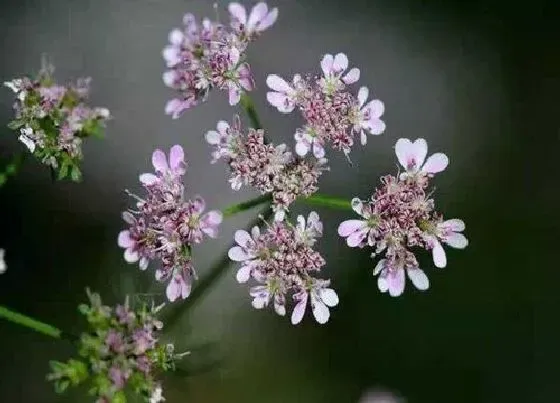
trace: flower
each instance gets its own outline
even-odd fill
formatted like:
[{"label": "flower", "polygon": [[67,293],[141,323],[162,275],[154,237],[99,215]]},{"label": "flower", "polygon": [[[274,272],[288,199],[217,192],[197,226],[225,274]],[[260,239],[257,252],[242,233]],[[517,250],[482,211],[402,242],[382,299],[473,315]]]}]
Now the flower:
[{"label": "flower", "polygon": [[0,274],[1,274],[5,273],[7,269],[7,265],[5,261],[5,250],[1,248],[0,249]]},{"label": "flower", "polygon": [[110,116],[109,110],[105,108],[90,107],[86,104],[89,91],[89,80],[82,79],[77,82],[64,85],[57,84],[52,76],[53,68],[45,66],[34,79],[24,77],[5,82],[4,85],[14,91],[16,95],[14,106],[15,118],[8,124],[11,129],[18,130],[18,140],[25,145],[29,152],[53,169],[58,175],[59,180],[68,176],[75,181],[80,180],[81,176],[79,165],[83,157],[82,150],[83,140],[88,137],[95,136],[99,137]]},{"label": "flower", "polygon": [[307,197],[318,190],[318,180],[323,171],[328,169],[326,159],[312,160],[296,159],[292,153],[288,151],[285,144],[275,145],[265,142],[265,134],[263,130],[249,129],[247,134],[242,133],[239,117],[236,116],[231,126],[226,121],[219,121],[217,130],[211,130],[206,133],[206,140],[213,147],[212,156],[212,162],[222,159],[228,163],[231,173],[230,181],[232,189],[238,190],[244,185],[254,186],[261,194],[271,193],[272,199],[272,208],[275,213],[275,220],[283,220],[291,204],[300,196]]},{"label": "flower", "polygon": [[247,37],[250,38],[259,34],[274,24],[278,15],[278,9],[274,8],[269,11],[266,3],[262,2],[258,3],[252,8],[248,19],[246,10],[244,6],[235,2],[229,4],[228,9],[231,16],[231,25],[234,30]]},{"label": "flower", "polygon": [[228,255],[231,260],[242,263],[235,277],[239,283],[245,283],[252,279],[260,285],[250,287],[251,305],[257,309],[263,309],[273,302],[275,312],[282,317],[286,314],[286,296],[291,293],[296,303],[290,319],[294,325],[301,321],[305,312],[308,299],[310,299],[313,315],[318,323],[323,324],[329,320],[330,315],[329,308],[338,305],[338,298],[335,291],[329,287],[330,281],[316,278],[315,273],[320,271],[325,262],[321,255],[311,248],[322,234],[323,226],[317,213],[311,212],[306,220],[302,215],[298,216],[296,227],[287,221],[274,221],[262,232],[258,226],[253,227],[250,233],[244,230],[237,230],[234,237],[236,245],[229,249]]},{"label": "flower", "polygon": [[381,186],[376,189],[370,199],[365,202],[355,197],[351,203],[353,210],[363,218],[343,221],[338,228],[338,234],[345,238],[349,247],[375,247],[371,257],[384,253],[373,271],[373,275],[378,277],[378,287],[381,292],[387,292],[394,297],[401,295],[405,287],[405,273],[416,288],[423,291],[429,289],[429,281],[424,271],[420,269],[416,256],[410,249],[414,247],[419,247],[432,252],[435,267],[446,267],[447,259],[441,241],[452,247],[461,249],[467,246],[468,242],[462,232],[465,228],[464,222],[458,218],[444,221],[441,214],[435,211],[435,204],[427,190],[432,175],[447,166],[448,160],[444,154],[434,154],[423,165],[427,152],[427,145],[424,139],[418,139],[413,143],[407,139],[398,139],[395,149],[400,163],[406,168],[407,172],[396,177],[388,175],[381,178]]},{"label": "flower", "polygon": [[421,138],[417,139],[413,142],[406,138],[400,138],[397,142],[395,146],[396,155],[400,164],[404,167],[407,172],[402,175],[411,175],[424,174],[431,175],[445,170],[449,162],[448,157],[442,153],[436,153],[429,157],[424,164],[427,153],[427,144],[425,140]]},{"label": "flower", "polygon": [[178,96],[167,102],[164,112],[175,119],[179,118],[184,111],[206,100],[211,90],[216,89],[227,91],[230,105],[238,104],[243,93],[254,89],[254,83],[249,64],[245,62],[247,45],[275,22],[278,12],[276,8],[269,11],[267,5],[262,2],[254,6],[247,20],[245,8],[236,2],[229,5],[230,17],[230,27],[205,18],[200,25],[192,14],[186,14],[183,19],[183,29],[172,29],[168,37],[169,44],[163,49],[162,54],[168,70],[163,73],[162,78],[165,85],[177,92]]},{"label": "flower", "polygon": [[346,72],[348,68],[348,58],[344,53],[339,53],[334,56],[326,53],[321,62],[322,76],[316,76],[295,74],[291,84],[276,74],[269,74],[266,81],[271,91],[267,92],[267,101],[281,113],[290,113],[297,107],[305,121],[304,125],[296,130],[294,137],[296,144],[295,149],[297,154],[302,157],[312,151],[315,158],[323,159],[328,145],[339,151],[340,149],[347,157],[353,145],[355,135],[359,135],[361,144],[366,144],[368,132],[373,135],[381,134],[385,129],[385,124],[380,118],[384,112],[384,104],[379,100],[372,100],[366,103],[369,91],[366,87],[361,87],[356,97],[348,90],[347,86],[358,81],[360,74],[359,69],[353,68]]},{"label": "flower", "polygon": [[154,389],[154,390],[151,396],[150,397],[149,403],[158,403],[162,402],[166,400],[163,396],[162,393],[162,389],[160,385],[157,385]]},{"label": "flower", "polygon": [[162,264],[156,271],[156,281],[167,281],[166,296],[171,302],[189,297],[195,273],[192,258],[192,247],[202,242],[204,237],[217,238],[218,228],[222,220],[222,213],[216,210],[205,212],[206,206],[204,199],[198,195],[190,200],[185,200],[183,180],[187,166],[182,146],[176,145],[170,148],[169,157],[159,148],[152,153],[152,164],[155,172],[140,174],[139,179],[146,192],[145,198],[130,194],[137,200],[136,211],[132,209],[123,213],[123,219],[130,227],[119,233],[117,242],[119,246],[125,249],[124,260],[130,263],[139,262],[140,269],[145,270],[151,261],[158,260]]}]

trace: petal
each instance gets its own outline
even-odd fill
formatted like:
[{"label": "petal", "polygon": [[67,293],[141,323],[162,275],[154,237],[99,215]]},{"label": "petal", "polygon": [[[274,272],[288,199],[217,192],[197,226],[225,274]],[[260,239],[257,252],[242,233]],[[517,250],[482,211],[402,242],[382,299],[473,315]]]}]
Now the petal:
[{"label": "petal", "polygon": [[448,245],[454,248],[461,249],[465,249],[468,245],[468,241],[466,237],[461,233],[452,232],[451,234],[444,238],[444,242]]},{"label": "petal", "polygon": [[383,293],[387,292],[389,287],[388,282],[386,278],[386,276],[381,275],[380,277],[379,275],[377,282],[379,291]]},{"label": "petal", "polygon": [[258,31],[263,31],[267,29],[275,23],[277,19],[278,15],[278,8],[274,7],[258,24],[257,27]]},{"label": "petal", "polygon": [[220,224],[223,220],[223,216],[221,212],[216,210],[212,210],[207,213],[205,218],[207,223],[212,226],[216,226]]},{"label": "petal", "polygon": [[440,242],[435,240],[435,244],[432,250],[433,260],[436,267],[440,268],[444,268],[446,265],[447,261],[445,252]]},{"label": "petal", "polygon": [[321,68],[323,72],[324,75],[327,76],[332,72],[334,59],[333,55],[329,54],[325,54],[321,62]]},{"label": "petal", "polygon": [[285,316],[286,312],[285,304],[284,304],[282,300],[275,298],[274,303],[274,308],[276,313],[281,316]]},{"label": "petal", "polygon": [[347,245],[350,247],[355,247],[359,246],[366,236],[367,235],[367,231],[366,229],[362,229],[355,232],[354,232],[347,237]]},{"label": "petal", "polygon": [[429,287],[429,280],[424,271],[418,268],[414,269],[407,269],[407,274],[409,278],[413,284],[418,290],[422,290],[423,291],[428,289]]},{"label": "petal", "polygon": [[359,102],[359,106],[362,107],[368,98],[369,92],[368,88],[364,86],[359,89],[357,97]]},{"label": "petal", "polygon": [[413,156],[415,159],[418,167],[422,166],[426,157],[427,153],[427,143],[424,139],[420,138],[415,140],[413,144]]},{"label": "petal", "polygon": [[228,252],[228,256],[231,260],[241,262],[249,259],[250,257],[241,247],[237,246],[230,248]]},{"label": "petal", "polygon": [[240,4],[236,2],[233,2],[229,4],[228,9],[230,15],[242,24],[245,25],[247,21],[246,11],[244,7]]},{"label": "petal", "polygon": [[240,283],[245,283],[249,280],[251,273],[251,266],[245,265],[244,264],[237,272],[236,276],[236,280]]},{"label": "petal", "polygon": [[386,125],[383,120],[377,119],[371,119],[371,120],[367,122],[367,130],[373,135],[377,135],[381,134],[385,131],[386,127]]},{"label": "petal", "polygon": [[133,215],[128,211],[126,211],[122,213],[122,216],[123,220],[129,224],[134,224],[136,221]]},{"label": "petal", "polygon": [[217,129],[220,134],[225,135],[226,135],[230,127],[228,123],[228,122],[222,120],[217,123]]},{"label": "petal", "polygon": [[384,114],[385,108],[384,103],[381,101],[376,99],[369,101],[365,107],[369,112],[370,118],[375,119],[373,118],[378,118]]},{"label": "petal", "polygon": [[450,230],[454,232],[461,232],[465,230],[465,224],[463,220],[459,219],[449,219],[438,225],[439,228],[444,228]]},{"label": "petal", "polygon": [[293,90],[291,86],[282,78],[279,76],[275,74],[269,74],[266,80],[266,85],[273,90],[278,92],[289,93]]},{"label": "petal", "polygon": [[264,18],[268,13],[268,8],[265,2],[258,2],[252,9],[247,22],[247,31],[252,31],[256,28],[257,23],[264,19]]},{"label": "petal", "polygon": [[338,232],[339,236],[343,237],[347,237],[353,233],[361,229],[365,228],[366,224],[366,222],[362,220],[357,220],[353,219],[351,220],[347,220],[341,223],[338,228]]},{"label": "petal", "polygon": [[302,157],[306,155],[309,151],[309,146],[307,142],[303,141],[299,141],[298,143],[297,141],[295,148],[296,154]]},{"label": "petal", "polygon": [[381,259],[376,265],[373,271],[373,276],[375,276],[379,274],[384,267],[385,265],[386,259]]},{"label": "petal", "polygon": [[145,185],[150,186],[158,182],[160,180],[159,179],[156,175],[149,173],[144,173],[146,174],[141,174],[139,177],[140,182]]},{"label": "petal", "polygon": [[153,152],[152,157],[152,163],[156,171],[163,173],[164,173],[169,169],[165,153],[161,150],[157,149]]},{"label": "petal", "polygon": [[167,287],[166,288],[166,295],[167,297],[170,302],[174,302],[179,296],[181,293],[182,284],[181,286],[182,279],[180,277],[174,276],[170,281]]},{"label": "petal", "polygon": [[445,154],[441,153],[435,153],[428,158],[426,162],[422,167],[422,171],[426,173],[435,173],[442,172],[447,166],[449,162],[448,158]]},{"label": "petal", "polygon": [[250,235],[247,231],[243,230],[237,230],[234,235],[234,238],[237,244],[241,246],[246,247],[248,243],[252,241],[252,239]]},{"label": "petal", "polygon": [[234,84],[230,84],[228,98],[230,106],[233,106],[239,103],[241,96],[241,92],[239,88]]},{"label": "petal", "polygon": [[353,198],[351,201],[351,206],[352,208],[357,214],[362,215],[363,215],[363,202],[358,198]]},{"label": "petal", "polygon": [[312,292],[311,297],[311,301],[312,311],[314,316],[316,320],[319,324],[324,324],[329,321],[330,313],[328,307],[320,300],[316,293]]},{"label": "petal", "polygon": [[405,138],[401,138],[397,140],[395,147],[395,151],[398,161],[405,169],[407,166],[408,155],[411,153],[412,147],[412,143],[409,139]]},{"label": "petal", "polygon": [[145,258],[147,257],[142,257],[139,262],[139,266],[140,270],[146,270],[149,264],[149,259]]},{"label": "petal", "polygon": [[423,139],[418,139],[413,143],[408,139],[399,139],[396,144],[395,148],[396,154],[400,164],[406,169],[412,171],[417,171],[422,165],[427,153],[427,142]]},{"label": "petal", "polygon": [[237,65],[240,59],[240,51],[235,47],[231,47],[229,51],[229,59],[233,66]]},{"label": "petal", "polygon": [[324,157],[325,155],[325,150],[323,146],[316,142],[314,142],[313,145],[313,153],[315,157],[315,158],[320,159]]},{"label": "petal", "polygon": [[183,43],[184,37],[184,35],[182,31],[178,29],[173,29],[169,34],[168,38],[170,43],[175,46],[179,46]]},{"label": "petal", "polygon": [[334,290],[330,288],[324,288],[319,291],[319,293],[320,297],[324,304],[328,305],[326,306],[332,307],[336,306],[339,302],[339,300],[338,296]]},{"label": "petal", "polygon": [[361,145],[366,145],[367,143],[367,135],[365,131],[363,130],[361,130],[360,135],[360,139]]},{"label": "petal", "polygon": [[163,79],[164,84],[169,87],[173,87],[174,84],[177,77],[177,75],[175,71],[174,70],[170,70],[164,72],[162,77]]},{"label": "petal", "polygon": [[388,287],[389,293],[392,297],[396,297],[401,295],[403,293],[405,285],[405,274],[403,269],[399,269],[394,271],[387,276]]},{"label": "petal", "polygon": [[299,301],[295,306],[291,316],[291,323],[294,325],[300,323],[303,318],[307,304],[308,296],[309,295],[305,294],[304,295],[300,297]]},{"label": "petal", "polygon": [[129,248],[135,245],[135,240],[131,238],[129,230],[124,230],[119,233],[118,238],[118,246],[124,248]]},{"label": "petal", "polygon": [[132,263],[138,261],[139,259],[139,255],[138,251],[137,251],[132,248],[127,248],[124,253],[124,258],[128,263]]},{"label": "petal", "polygon": [[[336,72],[341,72],[345,71],[348,67],[348,60],[347,56],[343,53],[339,53],[335,55],[334,60],[332,67],[332,69]],[[358,70],[358,74],[359,76],[359,72]]]},{"label": "petal", "polygon": [[360,70],[357,68],[352,68],[347,74],[342,77],[342,81],[347,84],[352,84],[358,81],[360,77]]},{"label": "petal", "polygon": [[179,145],[173,145],[175,146],[171,147],[169,157],[169,161],[171,169],[176,170],[180,168],[182,168],[185,163],[184,158],[184,153],[183,148]]},{"label": "petal", "polygon": [[220,144],[221,136],[217,131],[211,130],[206,133],[205,138],[208,143],[212,145],[216,145]]}]

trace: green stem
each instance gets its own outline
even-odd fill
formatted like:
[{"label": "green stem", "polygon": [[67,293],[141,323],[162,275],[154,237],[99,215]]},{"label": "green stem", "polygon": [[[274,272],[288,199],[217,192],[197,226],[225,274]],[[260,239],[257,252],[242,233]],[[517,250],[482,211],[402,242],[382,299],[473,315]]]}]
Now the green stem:
[{"label": "green stem", "polygon": [[245,111],[247,115],[251,122],[253,129],[262,129],[262,125],[259,118],[256,110],[255,105],[251,98],[247,93],[243,93],[241,96],[240,104]]},{"label": "green stem", "polygon": [[63,332],[55,327],[22,314],[13,311],[3,306],[0,306],[0,317],[12,322],[31,329],[35,331],[54,338],[61,339],[63,338]]},{"label": "green stem", "polygon": [[222,211],[224,218],[230,217],[236,214],[250,209],[253,207],[257,206],[266,202],[271,202],[271,194],[266,194],[255,198],[241,203],[230,206],[226,208]]},{"label": "green stem", "polygon": [[297,200],[307,204],[321,206],[336,209],[351,210],[351,202],[347,199],[340,198],[335,196],[331,196],[322,194],[314,194],[306,198],[301,198]]},{"label": "green stem", "polygon": [[22,153],[17,153],[12,159],[6,166],[0,174],[0,187],[4,185],[7,181],[10,176],[15,176],[22,164],[25,156],[26,155]]}]

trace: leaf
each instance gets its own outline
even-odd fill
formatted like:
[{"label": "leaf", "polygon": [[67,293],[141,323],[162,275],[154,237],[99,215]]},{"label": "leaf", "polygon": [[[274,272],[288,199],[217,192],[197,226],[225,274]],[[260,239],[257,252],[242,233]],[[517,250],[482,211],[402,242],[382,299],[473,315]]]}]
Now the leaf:
[{"label": "leaf", "polygon": [[19,120],[15,120],[8,123],[7,127],[13,130],[16,130],[20,128],[24,125],[24,122]]},{"label": "leaf", "polygon": [[75,182],[80,182],[82,178],[82,175],[80,170],[78,166],[73,166],[71,170],[71,179]]}]

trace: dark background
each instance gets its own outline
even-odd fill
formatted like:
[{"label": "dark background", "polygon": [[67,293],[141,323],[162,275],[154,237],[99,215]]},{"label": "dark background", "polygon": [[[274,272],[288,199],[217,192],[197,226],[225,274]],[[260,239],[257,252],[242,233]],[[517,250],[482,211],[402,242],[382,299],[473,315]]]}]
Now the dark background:
[{"label": "dark background", "polygon": [[[202,342],[217,343],[209,349],[194,350],[189,362],[224,359],[220,366],[188,378],[168,377],[165,392],[169,402],[355,402],[370,387],[388,387],[411,402],[432,403],[557,402],[559,345],[557,290],[559,261],[555,247],[558,238],[559,58],[558,14],[552,1],[513,3],[502,1],[458,2],[279,0],[268,4],[281,8],[278,23],[250,48],[249,55],[259,89],[251,95],[272,138],[292,144],[292,134],[300,122],[296,115],[282,116],[265,103],[265,76],[273,72],[285,76],[318,69],[322,54],[343,51],[362,72],[360,83],[385,102],[387,131],[351,153],[355,165],[351,168],[339,154],[332,158],[333,171],[323,177],[321,191],[346,197],[369,195],[381,175],[396,171],[393,145],[398,137],[426,137],[431,152],[444,151],[450,158],[450,167],[436,179],[438,208],[447,216],[465,219],[470,246],[464,251],[450,250],[447,269],[435,270],[426,254],[421,261],[431,280],[431,290],[422,294],[408,285],[404,296],[394,299],[378,292],[368,253],[348,249],[336,235],[336,225],[349,214],[320,210],[327,231],[319,246],[328,260],[327,270],[342,301],[323,328],[308,317],[298,328],[269,311],[252,310],[246,287],[235,283],[233,267],[170,335],[180,349]],[[210,155],[202,134],[233,114],[223,93],[213,93],[209,101],[174,121],[163,114],[164,102],[172,96],[160,80],[164,68],[161,52],[170,29],[180,25],[184,12],[214,16],[210,1],[163,0],[31,1],[3,1],[0,10],[1,81],[37,71],[42,53],[47,53],[55,64],[59,81],[86,75],[93,76],[92,104],[108,107],[114,116],[104,140],[86,143],[83,184],[51,183],[47,169],[29,158],[21,173],[0,190],[1,246],[6,250],[8,272],[0,277],[0,303],[66,329],[79,331],[83,323],[76,310],[87,286],[100,291],[107,302],[118,302],[126,293],[163,292],[152,276],[124,263],[115,238],[122,225],[119,214],[129,203],[123,189],[137,189],[137,174],[148,170],[152,149],[182,143],[190,164],[186,187],[191,194],[202,193],[211,208],[220,208],[252,196],[246,192],[235,193],[227,186],[224,165],[209,165]],[[72,346],[2,321],[0,325],[0,402],[88,401],[83,394],[58,397],[44,380],[48,359],[67,359],[73,352]],[[221,238],[197,248],[197,266],[201,276],[228,246],[234,230],[246,224],[254,213],[246,213],[223,224]],[[7,129],[2,129],[0,157],[4,161],[23,147]],[[6,88],[0,94],[0,122],[3,127],[11,118],[12,93]],[[226,2],[220,2],[221,19],[226,19]]]}]

